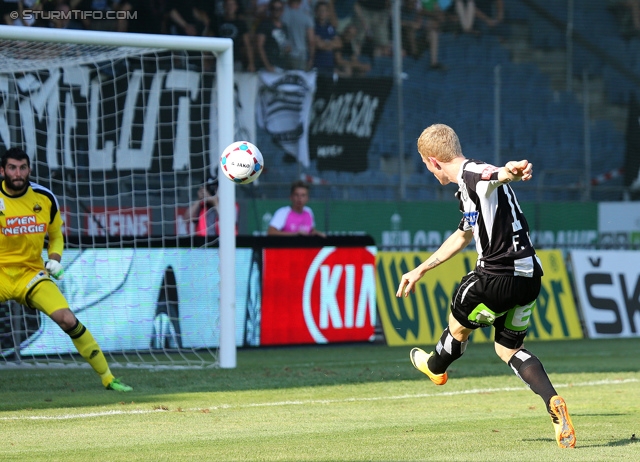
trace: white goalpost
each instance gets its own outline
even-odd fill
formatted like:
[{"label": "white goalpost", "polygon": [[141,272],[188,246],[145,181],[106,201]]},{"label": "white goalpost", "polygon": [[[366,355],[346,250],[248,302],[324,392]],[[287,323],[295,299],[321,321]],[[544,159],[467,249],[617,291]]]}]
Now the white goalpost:
[{"label": "white goalpost", "polygon": [[[0,26],[0,152],[18,145],[30,155],[33,181],[51,189],[58,199],[65,226],[67,245],[62,261],[66,276],[59,284],[72,309],[97,339],[113,366],[236,368],[238,333],[236,292],[235,184],[218,175],[217,189],[219,200],[218,247],[214,238],[194,236],[193,225],[185,216],[199,189],[217,170],[220,152],[235,139],[233,44],[231,39]],[[0,306],[0,366],[81,364],[70,341],[47,317],[12,302]]]}]

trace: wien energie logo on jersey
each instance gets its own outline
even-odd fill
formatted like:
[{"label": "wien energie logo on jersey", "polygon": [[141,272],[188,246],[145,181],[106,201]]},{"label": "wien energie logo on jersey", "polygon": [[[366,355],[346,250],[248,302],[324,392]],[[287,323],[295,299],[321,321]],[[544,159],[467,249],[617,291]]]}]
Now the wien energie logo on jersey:
[{"label": "wien energie logo on jersey", "polygon": [[35,215],[29,215],[31,216],[11,217],[6,218],[6,226],[2,228],[2,233],[6,236],[15,235],[36,234],[45,233],[47,229],[46,223],[38,223]]}]

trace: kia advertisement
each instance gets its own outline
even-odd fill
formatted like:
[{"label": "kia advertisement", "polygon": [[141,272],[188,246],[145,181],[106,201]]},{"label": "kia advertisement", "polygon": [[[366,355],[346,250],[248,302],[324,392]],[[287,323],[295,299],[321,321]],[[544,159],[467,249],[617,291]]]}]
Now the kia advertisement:
[{"label": "kia advertisement", "polygon": [[372,341],[374,337],[374,328],[376,321],[376,292],[375,269],[376,248],[372,246],[360,247],[338,247],[329,246],[320,248],[265,248],[263,252],[263,273],[262,306],[260,329],[260,344],[264,346],[277,345],[314,344]]}]

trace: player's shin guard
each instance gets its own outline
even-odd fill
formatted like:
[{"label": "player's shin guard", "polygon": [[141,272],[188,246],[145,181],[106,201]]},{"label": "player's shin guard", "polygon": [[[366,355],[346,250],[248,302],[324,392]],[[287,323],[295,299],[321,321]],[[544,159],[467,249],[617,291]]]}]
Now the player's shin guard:
[{"label": "player's shin guard", "polygon": [[80,354],[100,376],[104,386],[106,386],[113,380],[113,376],[110,371],[105,357],[93,336],[79,320],[77,324],[71,329],[66,332],[70,337],[74,345]]},{"label": "player's shin guard", "polygon": [[467,345],[468,341],[460,342],[451,335],[448,326],[443,332],[436,346],[435,353],[429,360],[428,364],[429,370],[436,374],[441,374],[445,372],[450,365],[452,363],[463,355]]},{"label": "player's shin guard", "polygon": [[508,363],[514,372],[523,382],[529,386],[532,391],[540,396],[544,401],[548,411],[553,417],[553,414],[549,407],[549,402],[551,398],[557,394],[542,364],[538,358],[526,349],[521,349],[512,356]]}]

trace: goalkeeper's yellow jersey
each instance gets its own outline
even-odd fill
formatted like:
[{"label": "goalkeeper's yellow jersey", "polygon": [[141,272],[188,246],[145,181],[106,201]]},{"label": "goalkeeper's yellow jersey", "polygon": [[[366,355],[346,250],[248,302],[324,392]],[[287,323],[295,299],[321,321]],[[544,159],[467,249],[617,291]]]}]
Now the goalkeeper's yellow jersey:
[{"label": "goalkeeper's yellow jersey", "polygon": [[29,267],[39,270],[45,268],[42,256],[45,238],[48,234],[48,254],[55,253],[62,255],[64,244],[64,239],[62,231],[63,221],[61,217],[57,200],[54,195],[49,189],[32,182],[23,193],[18,196],[11,196],[6,193],[4,180],[0,186],[0,267]]}]

